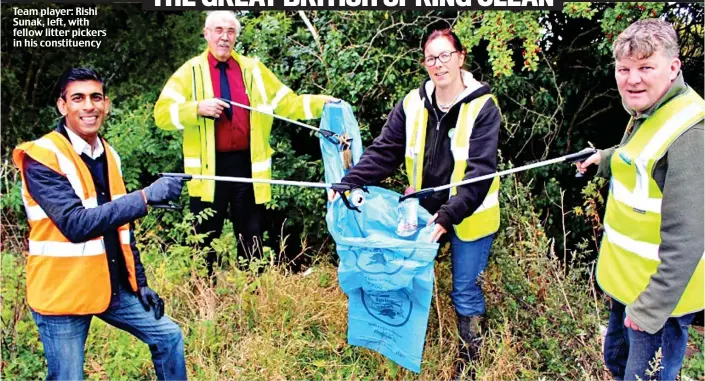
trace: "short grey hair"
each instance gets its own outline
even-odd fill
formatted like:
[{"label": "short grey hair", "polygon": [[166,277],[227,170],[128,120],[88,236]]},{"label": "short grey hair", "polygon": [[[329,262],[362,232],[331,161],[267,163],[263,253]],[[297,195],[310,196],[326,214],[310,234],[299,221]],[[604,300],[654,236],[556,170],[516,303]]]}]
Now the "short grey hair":
[{"label": "short grey hair", "polygon": [[677,40],[677,35],[672,25],[666,21],[656,18],[639,20],[633,23],[618,36],[613,45],[613,55],[616,61],[623,58],[632,57],[638,59],[644,59],[649,57],[659,50],[663,51],[664,55],[670,58],[677,58],[679,55],[679,48]]},{"label": "short grey hair", "polygon": [[205,25],[206,29],[215,19],[223,18],[224,19],[229,19],[234,22],[237,36],[239,36],[241,31],[241,25],[234,12],[232,11],[207,11],[207,17],[205,21]]}]

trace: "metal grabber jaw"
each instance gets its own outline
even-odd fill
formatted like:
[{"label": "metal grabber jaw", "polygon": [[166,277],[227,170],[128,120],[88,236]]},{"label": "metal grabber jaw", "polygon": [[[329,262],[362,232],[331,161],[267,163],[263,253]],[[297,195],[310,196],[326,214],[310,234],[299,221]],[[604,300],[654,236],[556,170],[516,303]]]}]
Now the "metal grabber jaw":
[{"label": "metal grabber jaw", "polygon": [[349,148],[353,139],[347,136],[347,134],[339,135],[329,130],[320,128],[316,131],[333,144],[337,145],[341,151],[344,149]]},{"label": "metal grabber jaw", "polygon": [[333,183],[330,188],[339,193],[342,200],[344,204],[348,209],[356,211],[362,213],[358,207],[363,205],[365,201],[365,193],[369,193],[369,192],[366,186],[358,186],[353,184],[343,183]]}]

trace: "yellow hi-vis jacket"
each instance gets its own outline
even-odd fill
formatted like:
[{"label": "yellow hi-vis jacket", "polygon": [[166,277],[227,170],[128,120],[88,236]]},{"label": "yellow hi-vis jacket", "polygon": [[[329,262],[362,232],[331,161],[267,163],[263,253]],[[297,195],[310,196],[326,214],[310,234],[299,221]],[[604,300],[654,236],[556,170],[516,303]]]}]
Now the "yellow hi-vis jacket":
[{"label": "yellow hi-vis jacket", "polygon": [[[408,93],[403,102],[403,107],[406,118],[406,144],[405,167],[409,183],[416,189],[421,189],[423,174],[423,163],[428,117],[428,110],[425,108],[418,89]],[[466,218],[459,224],[454,226],[457,237],[464,241],[473,241],[497,232],[500,224],[500,211],[498,198],[499,190],[499,178],[495,177],[483,202],[472,215]],[[492,96],[488,94],[479,97],[461,106],[456,124],[455,133],[451,141],[451,149],[454,160],[454,165],[451,179],[453,183],[462,181],[464,177],[470,148],[469,142],[475,120],[485,104]],[[457,187],[450,190],[451,197],[457,194]]]},{"label": "yellow hi-vis jacket", "polygon": [[[27,302],[32,309],[44,315],[77,315],[102,313],[108,308],[111,298],[111,285],[106,251],[102,235],[86,242],[74,243],[68,240],[31,196],[24,180],[24,158],[29,156],[50,169],[66,177],[86,208],[97,208],[97,193],[89,169],[73,148],[71,142],[58,132],[54,131],[37,140],[21,144],[13,152],[13,160],[20,169],[23,179],[22,197],[30,226],[27,269]],[[125,195],[126,191],[121,173],[119,155],[103,140],[108,169],[108,177],[111,199],[116,199]],[[131,288],[136,292],[137,286],[135,263],[130,244],[129,223],[117,228]]]},{"label": "yellow hi-vis jacket", "polygon": [[[197,115],[198,101],[215,97],[209,69],[208,50],[191,59],[181,66],[167,82],[155,106],[154,114],[157,126],[165,130],[183,130],[184,169],[186,174],[215,175],[215,155],[216,149],[214,120]],[[311,119],[320,117],[328,97],[319,95],[298,95],[279,81],[277,77],[256,58],[250,58],[233,52],[232,56],[240,66],[251,107],[267,113],[271,113],[292,119]],[[272,116],[257,112],[250,112],[250,145],[252,169],[252,177],[256,179],[271,179],[271,157],[274,152],[269,143],[270,134],[273,120]],[[214,202],[215,181],[209,180],[193,180],[188,183],[189,196],[200,197],[202,201]],[[256,204],[260,204],[271,200],[271,189],[269,184],[253,184]]]},{"label": "yellow hi-vis jacket", "polygon": [[[645,121],[626,144],[616,149],[610,160],[612,175],[604,223],[604,233],[596,270],[596,278],[602,290],[626,306],[633,303],[646,288],[660,263],[659,248],[661,241],[661,206],[663,195],[652,175],[656,164],[666,153],[673,142],[687,130],[705,117],[705,101],[691,88],[686,93],[670,100]],[[671,316],[682,316],[705,308],[705,268],[702,257]]]}]

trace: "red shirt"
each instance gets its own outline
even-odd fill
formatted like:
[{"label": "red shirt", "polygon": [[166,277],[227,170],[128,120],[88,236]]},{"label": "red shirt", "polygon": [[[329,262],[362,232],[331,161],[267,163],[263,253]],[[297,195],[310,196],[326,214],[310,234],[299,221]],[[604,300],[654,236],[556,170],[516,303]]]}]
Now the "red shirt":
[{"label": "red shirt", "polygon": [[[230,104],[232,111],[232,119],[228,120],[224,112],[221,115],[215,122],[215,129],[216,151],[221,152],[240,151],[249,149],[250,124],[249,111],[244,109]],[[237,62],[231,56],[226,62],[228,66],[226,70],[232,101],[249,106],[249,100],[244,83],[241,68]],[[211,78],[215,97],[220,97],[220,69],[216,67],[219,61],[209,52],[208,57]]]}]

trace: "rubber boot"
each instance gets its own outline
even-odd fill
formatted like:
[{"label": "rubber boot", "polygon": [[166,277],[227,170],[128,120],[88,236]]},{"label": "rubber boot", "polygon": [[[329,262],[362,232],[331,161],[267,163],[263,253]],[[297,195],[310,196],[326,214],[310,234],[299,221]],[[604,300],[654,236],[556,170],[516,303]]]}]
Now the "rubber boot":
[{"label": "rubber boot", "polygon": [[458,359],[456,363],[456,371],[455,380],[475,380],[475,374],[474,369],[469,365],[478,359],[483,339],[482,335],[484,323],[484,316],[480,315],[472,316],[466,316],[458,315],[459,346],[458,355]]}]

